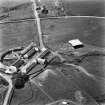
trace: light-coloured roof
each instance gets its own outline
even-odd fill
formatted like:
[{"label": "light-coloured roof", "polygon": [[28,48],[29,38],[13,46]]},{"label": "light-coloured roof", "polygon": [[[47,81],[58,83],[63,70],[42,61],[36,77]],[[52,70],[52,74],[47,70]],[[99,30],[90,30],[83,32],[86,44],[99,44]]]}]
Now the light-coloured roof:
[{"label": "light-coloured roof", "polygon": [[67,42],[73,46],[82,45],[84,44],[78,39],[72,39],[74,40],[70,40]]}]

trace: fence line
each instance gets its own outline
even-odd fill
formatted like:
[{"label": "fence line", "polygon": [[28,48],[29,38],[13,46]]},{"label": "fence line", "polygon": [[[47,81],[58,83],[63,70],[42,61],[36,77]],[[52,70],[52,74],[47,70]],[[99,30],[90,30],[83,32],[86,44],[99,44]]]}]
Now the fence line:
[{"label": "fence line", "polygon": [[[105,19],[105,17],[93,16],[63,16],[59,17],[52,17],[40,18],[42,20],[55,19],[63,19],[76,18],[85,18],[98,19]],[[17,23],[29,21],[35,21],[37,19],[33,18],[25,18],[21,19],[18,19],[5,21],[0,21],[0,24],[4,24],[13,23]]]}]

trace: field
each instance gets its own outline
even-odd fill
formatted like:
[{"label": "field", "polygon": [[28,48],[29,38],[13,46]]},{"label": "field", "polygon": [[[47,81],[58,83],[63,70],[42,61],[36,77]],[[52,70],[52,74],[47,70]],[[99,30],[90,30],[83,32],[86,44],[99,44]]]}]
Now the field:
[{"label": "field", "polygon": [[[43,38],[45,45],[54,50],[58,50],[58,49],[62,48],[62,46],[70,40],[77,38],[81,40],[86,45],[84,49],[82,50],[77,50],[77,52],[81,52],[82,51],[87,52],[89,48],[90,49],[99,49],[97,48],[104,50],[105,44],[105,18],[82,17],[76,17],[76,15],[83,16],[95,16],[104,17],[105,15],[104,9],[105,1],[68,1],[66,0],[66,2],[64,2],[64,6],[66,13],[66,15],[73,15],[72,17],[64,19],[60,18],[61,19],[49,19],[43,20],[41,21],[42,31],[44,35]],[[75,82],[83,89],[87,91],[94,98],[105,94],[105,87],[104,83],[105,73],[105,64],[104,66],[105,61],[105,57],[101,56],[92,56],[85,58],[83,63],[79,63],[90,73],[98,77],[95,80],[88,77],[81,73],[76,73],[72,72],[72,68],[73,70],[74,68],[60,66],[55,64],[54,67],[48,67],[51,69],[55,70],[55,68],[60,69],[60,71],[64,70],[67,71],[68,77],[71,81],[70,83]],[[20,46],[25,46],[29,44],[29,43],[33,41],[38,45],[38,35],[36,26],[34,23],[33,19],[29,19],[31,20],[21,22],[11,23],[0,24],[0,51],[2,52],[10,48]],[[69,94],[65,96],[64,93],[60,93],[61,91],[57,89],[61,87],[58,86],[61,86],[63,88],[64,79],[63,81],[60,76],[56,79],[53,78],[54,77],[47,77],[48,81],[44,84],[47,84],[42,88],[50,94],[51,95],[47,96],[42,92],[44,91],[40,91],[40,87],[37,87],[37,85],[32,85],[33,89],[34,87],[35,94],[28,104],[30,105],[30,104],[31,100],[33,102],[31,105],[35,105],[34,102],[38,105],[44,104],[52,101],[51,99],[56,100],[59,99],[66,97],[69,98]],[[30,18],[34,18],[33,13],[31,9],[31,4],[28,5],[30,6],[24,6],[19,9],[12,11],[8,14],[11,16],[3,21],[9,21],[17,19]],[[27,94],[31,94],[29,89],[26,85],[26,88],[20,91],[16,90],[14,97],[13,103],[11,104],[17,103],[21,99],[22,101],[26,100],[28,96]],[[7,2],[0,6],[3,7],[13,7],[17,5],[21,4],[21,2]],[[55,84],[59,87],[55,87],[55,93],[52,93],[53,89],[52,89],[52,85],[56,85]],[[59,80],[57,79],[61,79],[61,84],[57,84]],[[50,86],[51,90],[47,91],[48,87]],[[51,6],[47,5],[47,9]],[[28,93],[25,91],[29,90],[29,92]],[[52,96],[50,100],[49,96]],[[55,80],[52,81],[52,78]],[[51,86],[50,82],[52,82]],[[58,94],[61,94],[61,96],[59,95]],[[2,14],[4,14],[3,11]],[[58,97],[54,97],[57,96],[58,95]],[[71,58],[66,58],[69,59]]]}]

